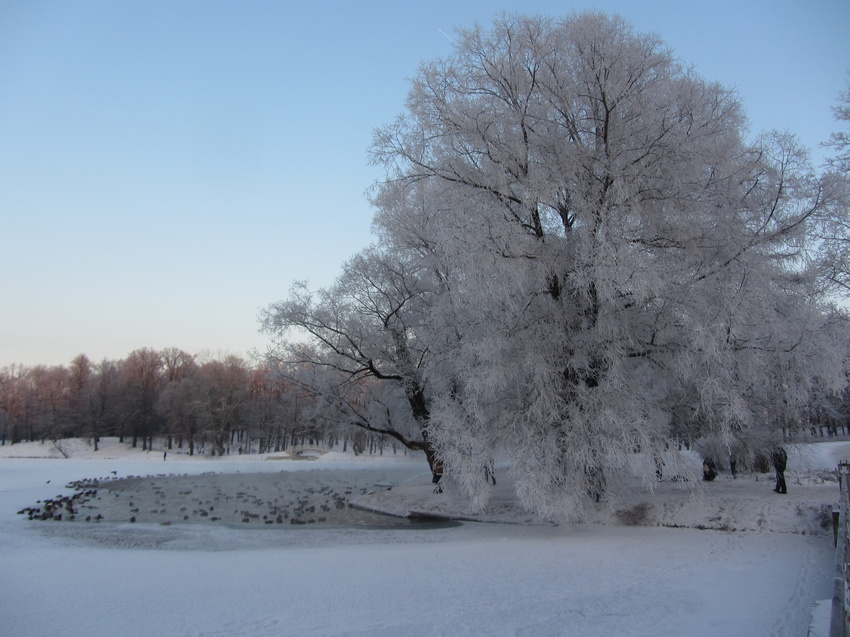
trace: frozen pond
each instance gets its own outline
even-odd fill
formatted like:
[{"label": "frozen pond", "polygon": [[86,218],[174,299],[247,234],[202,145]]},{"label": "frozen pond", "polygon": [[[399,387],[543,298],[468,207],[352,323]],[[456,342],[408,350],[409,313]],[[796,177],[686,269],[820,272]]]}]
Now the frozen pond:
[{"label": "frozen pond", "polygon": [[[382,528],[330,523],[296,524],[260,522],[266,506],[295,501],[310,487],[318,507],[349,489],[384,489],[396,479],[423,475],[422,462],[261,462],[237,459],[166,462],[160,460],[0,460],[0,633],[21,637],[60,634],[70,637],[230,637],[426,635],[614,635],[771,637],[806,635],[813,603],[831,596],[833,550],[830,536],[781,533],[736,533],[665,528],[577,526],[571,529],[536,525],[463,523],[452,528]],[[72,491],[63,485],[82,478],[144,476],[166,470],[176,475],[121,481],[97,494],[115,500],[116,521],[29,521],[16,510]],[[237,513],[247,510],[259,516],[247,522],[206,519],[225,506]],[[168,516],[186,505],[189,521],[142,518],[144,502],[149,516]],[[171,488],[184,492],[181,505],[170,499]],[[242,480],[267,485],[250,492]],[[131,496],[138,521],[129,522]],[[202,517],[200,505],[216,507]]]}]

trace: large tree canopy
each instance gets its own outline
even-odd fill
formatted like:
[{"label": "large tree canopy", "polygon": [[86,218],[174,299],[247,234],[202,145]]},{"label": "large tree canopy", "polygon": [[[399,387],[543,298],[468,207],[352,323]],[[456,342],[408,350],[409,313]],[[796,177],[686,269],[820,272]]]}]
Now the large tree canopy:
[{"label": "large tree canopy", "polygon": [[[372,191],[381,256],[404,266],[405,287],[416,290],[400,311],[370,324],[403,387],[421,389],[429,407],[420,424],[430,446],[445,464],[448,481],[465,489],[479,506],[487,502],[487,471],[497,452],[509,459],[522,502],[546,516],[579,516],[590,494],[606,493],[612,502],[635,467],[635,450],[659,459],[679,441],[714,435],[730,449],[800,418],[813,391],[838,391],[845,381],[847,323],[819,299],[813,228],[844,213],[845,174],[816,175],[790,134],[768,134],[748,142],[745,116],[735,94],[683,67],[657,37],[637,34],[623,20],[587,12],[561,20],[505,16],[488,29],[461,30],[452,56],[423,65],[413,80],[405,111],[395,122],[377,131],[372,153],[388,174]],[[345,342],[328,342],[326,324],[311,361],[327,365],[331,358],[362,359],[359,368],[336,367],[353,378],[363,369],[380,379],[373,355],[353,348],[354,326],[336,330]],[[286,321],[293,299],[267,316],[267,327],[305,325],[307,315]],[[370,277],[369,284],[398,300],[398,284]],[[326,299],[317,317],[354,292],[338,290]],[[415,342],[415,370],[399,372]],[[643,466],[647,482],[655,479],[655,463]]]}]

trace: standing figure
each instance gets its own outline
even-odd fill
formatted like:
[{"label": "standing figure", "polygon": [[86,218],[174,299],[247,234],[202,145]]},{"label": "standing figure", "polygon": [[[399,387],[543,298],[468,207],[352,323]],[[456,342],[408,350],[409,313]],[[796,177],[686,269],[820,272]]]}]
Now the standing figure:
[{"label": "standing figure", "polygon": [[439,484],[444,472],[444,468],[442,460],[436,457],[433,459],[432,476],[432,484],[435,484],[434,493],[443,493],[443,486]]},{"label": "standing figure", "polygon": [[771,457],[776,473],[776,486],[774,491],[781,494],[787,494],[787,488],[784,473],[787,462],[787,454],[783,447],[776,447],[772,452]]},{"label": "standing figure", "polygon": [[713,481],[717,476],[716,465],[712,458],[704,458],[703,467],[703,481]]}]

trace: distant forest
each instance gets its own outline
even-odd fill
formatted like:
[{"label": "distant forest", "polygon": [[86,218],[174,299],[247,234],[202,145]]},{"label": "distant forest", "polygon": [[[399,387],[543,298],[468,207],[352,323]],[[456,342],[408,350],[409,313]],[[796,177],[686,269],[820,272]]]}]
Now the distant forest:
[{"label": "distant forest", "polygon": [[85,355],[76,356],[68,366],[8,366],[0,370],[0,445],[78,437],[91,439],[96,451],[100,437],[116,437],[144,450],[152,449],[154,439],[161,440],[167,449],[178,449],[190,454],[266,453],[286,450],[290,446],[302,444],[339,445],[358,453],[383,453],[386,445],[396,451],[401,447],[372,432],[347,427],[317,417],[312,396],[286,379],[280,370],[269,364],[253,365],[235,354],[217,358],[194,356],[174,347],[159,351],[145,348],[133,351],[124,360],[104,360],[95,364]]},{"label": "distant forest", "polygon": [[[280,452],[297,445],[342,445],[342,449],[362,453],[400,452],[404,448],[396,439],[346,423],[325,418],[311,393],[291,381],[281,368],[269,363],[253,364],[236,355],[196,357],[176,348],[157,350],[145,348],[133,351],[125,359],[94,362],[80,354],[68,366],[14,365],[0,368],[0,445],[78,437],[90,439],[96,451],[101,437],[115,437],[143,450],[152,449],[154,440],[161,440],[165,448],[181,450],[189,455]],[[850,393],[826,402],[827,408],[811,414],[811,424],[801,430],[816,438],[850,434]]]}]

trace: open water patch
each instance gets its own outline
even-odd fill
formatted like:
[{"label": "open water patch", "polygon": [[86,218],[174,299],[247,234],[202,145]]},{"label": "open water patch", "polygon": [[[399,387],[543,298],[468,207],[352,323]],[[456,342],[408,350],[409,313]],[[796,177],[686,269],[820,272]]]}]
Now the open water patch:
[{"label": "open water patch", "polygon": [[255,473],[183,475],[85,479],[67,485],[74,493],[42,501],[18,512],[30,519],[49,523],[157,525],[167,527],[174,525],[211,525],[252,529],[290,529],[319,526],[328,527],[356,527],[366,529],[421,529],[440,528],[458,524],[454,521],[396,517],[358,508],[352,503],[356,499],[377,490],[387,490],[420,474],[410,468],[354,470],[307,470]]}]

